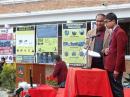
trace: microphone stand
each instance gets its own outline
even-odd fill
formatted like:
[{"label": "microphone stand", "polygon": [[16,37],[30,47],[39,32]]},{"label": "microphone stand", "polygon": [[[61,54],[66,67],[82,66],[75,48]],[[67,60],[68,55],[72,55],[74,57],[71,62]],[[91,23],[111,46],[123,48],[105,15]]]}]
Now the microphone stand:
[{"label": "microphone stand", "polygon": [[[98,37],[102,34],[98,33],[97,34],[88,38],[87,38],[89,42],[88,44],[87,51],[87,65],[86,63],[84,67],[83,65],[83,69],[90,69],[91,68],[91,64],[89,64],[89,58],[88,51],[90,47],[90,46],[92,43],[94,38]],[[90,40],[91,38],[91,42]]]},{"label": "microphone stand", "polygon": [[92,39],[91,42],[89,43],[88,44],[87,49],[86,47],[87,52],[86,50],[87,56],[87,64],[86,64],[81,68],[86,69],[91,69],[91,64],[89,64],[89,58],[88,51],[93,40],[95,37],[88,38],[89,40],[88,41],[90,41],[90,40],[91,39]]},{"label": "microphone stand", "polygon": [[33,84],[32,75],[32,69],[30,67],[30,74],[29,72],[30,76],[30,87],[33,88]]}]

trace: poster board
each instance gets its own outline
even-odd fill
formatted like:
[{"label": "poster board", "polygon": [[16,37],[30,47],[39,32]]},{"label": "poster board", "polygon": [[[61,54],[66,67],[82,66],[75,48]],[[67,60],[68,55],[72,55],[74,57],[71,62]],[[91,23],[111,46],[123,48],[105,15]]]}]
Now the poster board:
[{"label": "poster board", "polygon": [[0,61],[2,57],[4,57],[6,61],[6,63],[13,63],[13,27],[10,27],[6,28],[0,28]]},{"label": "poster board", "polygon": [[71,64],[85,64],[86,62],[86,56],[84,54],[82,50],[85,44],[86,36],[86,23],[70,23],[66,24],[63,24],[62,29],[62,57],[65,62]]},{"label": "poster board", "polygon": [[33,63],[35,58],[34,53],[35,55],[35,26],[18,26],[16,29],[16,62],[27,62],[31,63],[29,62]]},{"label": "poster board", "polygon": [[37,25],[36,28],[36,49],[37,59],[37,63],[53,63],[54,59],[55,52],[56,54],[58,51],[58,25],[56,24],[43,24],[41,25]]}]

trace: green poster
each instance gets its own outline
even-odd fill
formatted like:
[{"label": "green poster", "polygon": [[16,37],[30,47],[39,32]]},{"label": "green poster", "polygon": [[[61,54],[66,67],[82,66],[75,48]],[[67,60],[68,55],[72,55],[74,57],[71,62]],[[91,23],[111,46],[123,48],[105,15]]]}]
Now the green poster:
[{"label": "green poster", "polygon": [[63,24],[62,37],[62,57],[64,61],[65,59],[66,63],[81,64],[85,64],[86,62],[86,58],[83,52],[82,51],[84,44],[85,46],[86,30],[86,24],[84,23],[72,23],[68,24]]}]

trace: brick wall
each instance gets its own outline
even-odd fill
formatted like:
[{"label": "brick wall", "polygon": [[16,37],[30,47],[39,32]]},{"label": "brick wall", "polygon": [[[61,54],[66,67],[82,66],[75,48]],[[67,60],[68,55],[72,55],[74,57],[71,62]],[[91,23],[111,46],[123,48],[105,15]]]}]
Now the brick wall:
[{"label": "brick wall", "polygon": [[70,8],[85,7],[100,6],[102,6],[103,3],[108,5],[113,4],[125,4],[130,3],[130,0],[44,0],[40,2],[29,3],[17,4],[5,5],[1,5],[0,3],[0,11],[1,15],[3,13],[11,13],[24,12],[37,11],[48,10],[59,9]]}]

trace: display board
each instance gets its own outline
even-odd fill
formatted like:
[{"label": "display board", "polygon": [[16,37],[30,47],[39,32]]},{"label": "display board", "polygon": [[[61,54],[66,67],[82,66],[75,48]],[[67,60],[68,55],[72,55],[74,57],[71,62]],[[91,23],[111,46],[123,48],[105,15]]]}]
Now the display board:
[{"label": "display board", "polygon": [[0,60],[3,56],[6,60],[6,63],[13,63],[13,27],[8,27],[10,28],[0,28]]},{"label": "display board", "polygon": [[35,58],[34,53],[35,55],[35,27],[33,26],[18,26],[16,29],[16,62],[26,62],[33,63]]},{"label": "display board", "polygon": [[44,24],[42,25],[37,25],[36,28],[36,47],[37,59],[37,63],[53,63],[54,59],[55,52],[56,54],[58,51],[58,25],[56,24]]},{"label": "display board", "polygon": [[86,23],[70,23],[66,24],[63,24],[62,29],[62,57],[65,62],[71,64],[85,64],[86,62],[86,57],[83,52],[82,50],[85,44],[86,32]]}]

